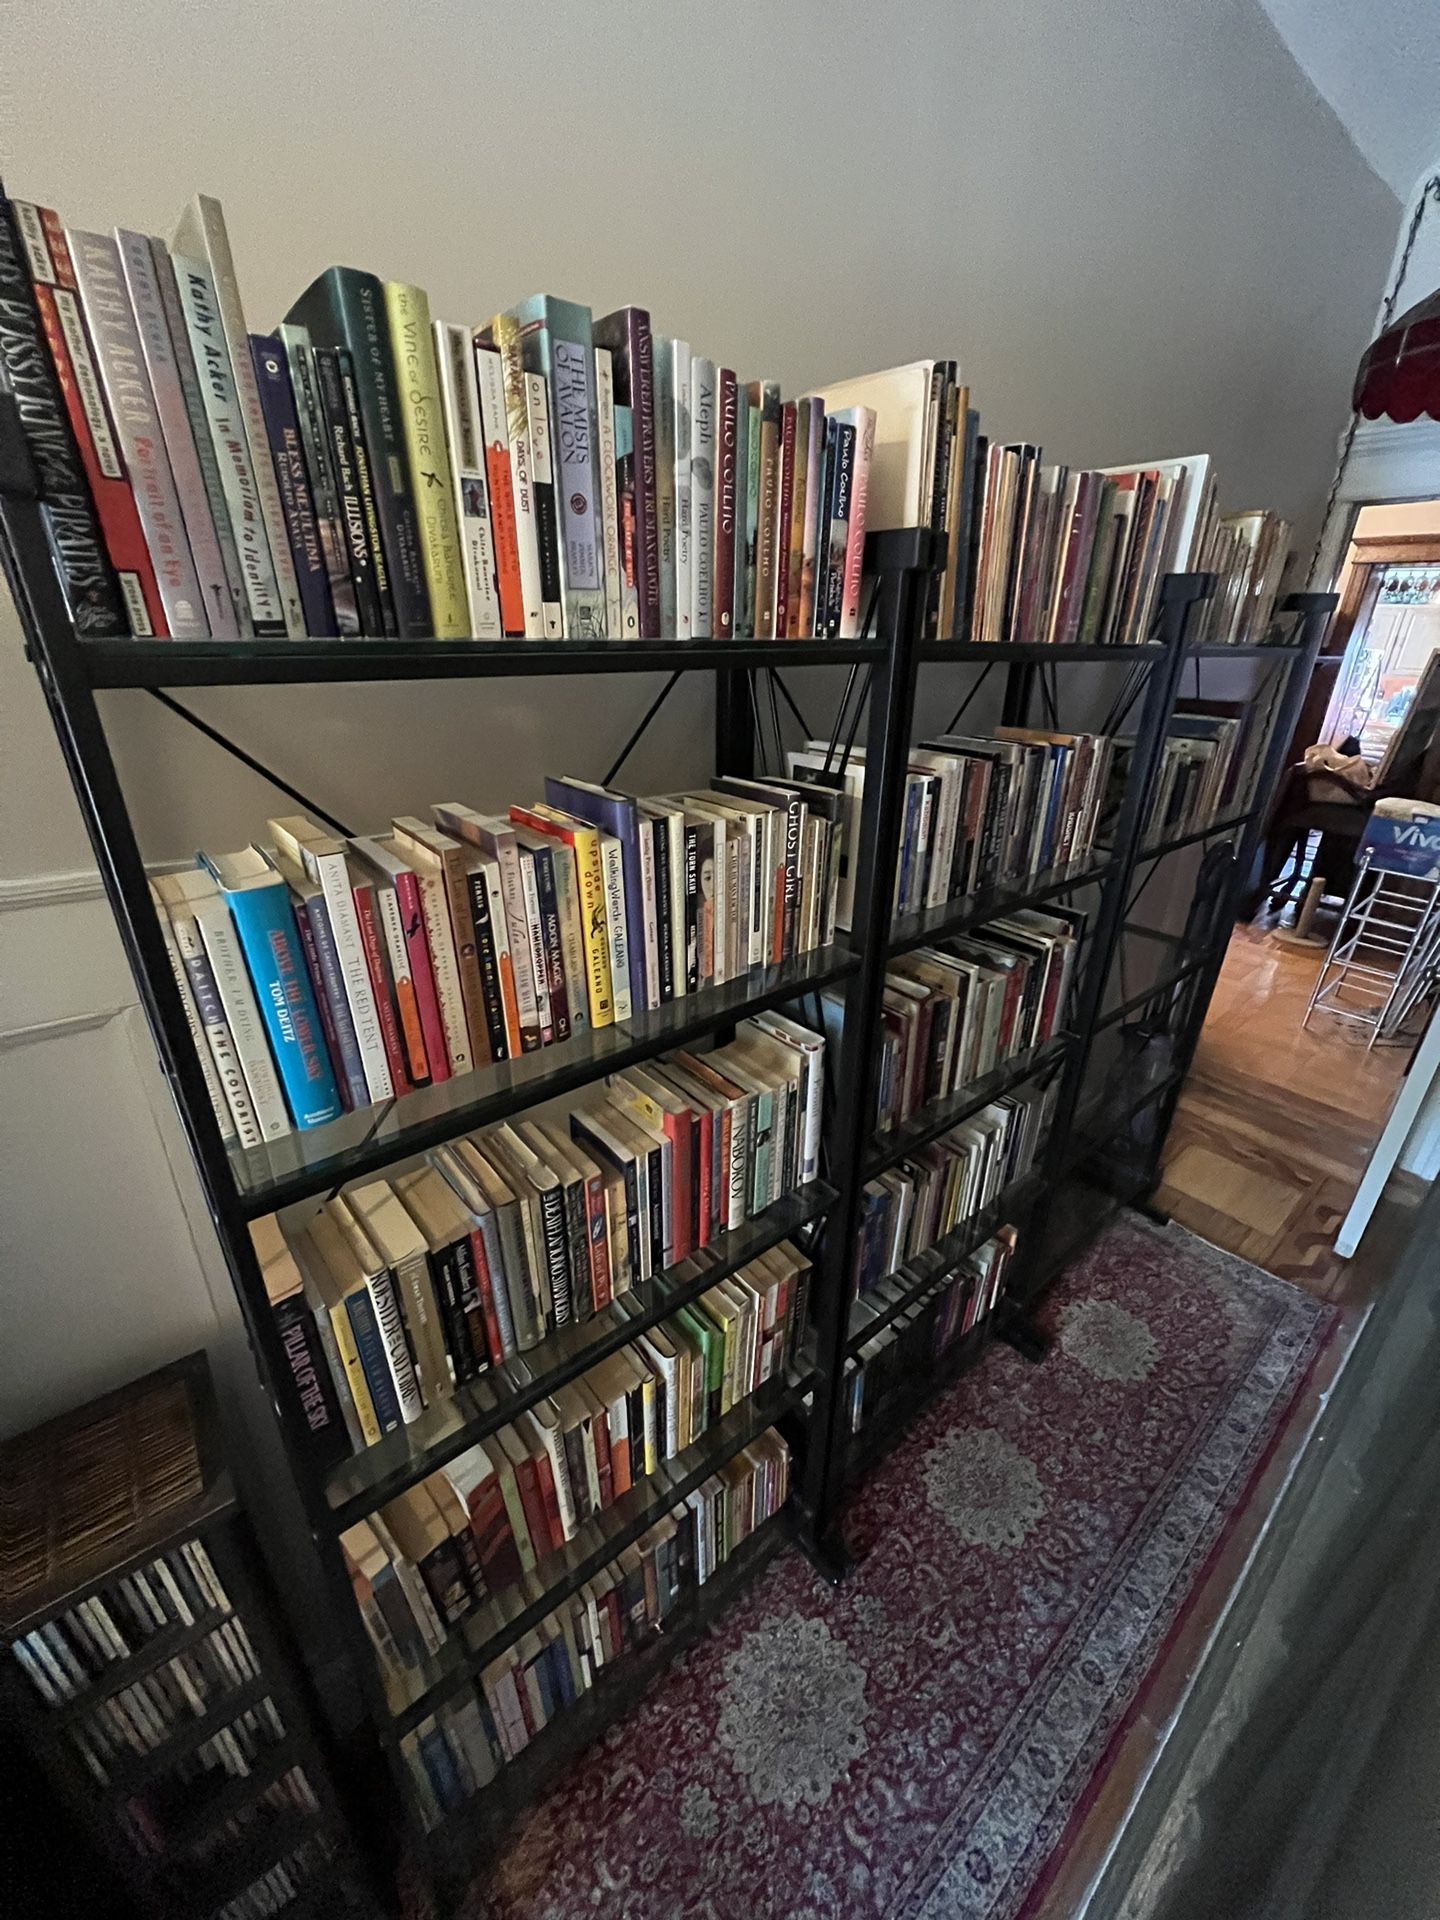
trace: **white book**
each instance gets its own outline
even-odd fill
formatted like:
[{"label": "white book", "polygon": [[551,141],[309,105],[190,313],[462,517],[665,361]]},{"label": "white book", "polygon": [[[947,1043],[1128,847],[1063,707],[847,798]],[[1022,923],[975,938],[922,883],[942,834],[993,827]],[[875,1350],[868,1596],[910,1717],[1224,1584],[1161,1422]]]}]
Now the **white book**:
[{"label": "white book", "polygon": [[[497,860],[486,858],[481,861],[481,870],[489,908],[490,926],[499,978],[503,981],[508,973],[513,980],[514,958],[505,906],[501,867]],[[511,1044],[515,1054],[519,1052],[518,1035],[510,1036],[507,1010],[507,1044]]]},{"label": "white book", "polygon": [[600,831],[599,846],[605,897],[607,942],[610,965],[614,1019],[618,1024],[634,1017],[629,972],[629,931],[626,919],[622,844],[616,836]]},{"label": "white book", "polygon": [[[513,466],[510,453],[509,430],[505,399],[503,359],[497,350],[472,341],[481,446],[488,481],[492,460],[502,460],[511,480],[511,518],[518,520],[519,507],[514,498]],[[531,605],[523,555],[519,549],[517,528],[517,558],[522,598],[522,630],[528,637]],[[540,626],[537,561],[534,579],[534,617],[537,634]],[[496,531],[496,505],[492,490],[489,496],[493,535]],[[497,577],[502,558],[496,545]]]},{"label": "white book", "polygon": [[452,488],[460,533],[471,637],[495,641],[502,638],[494,542],[474,354],[466,329],[436,320],[432,325]]},{"label": "white book", "polygon": [[553,1401],[546,1399],[541,1401],[517,1423],[526,1442],[537,1435],[550,1463],[561,1527],[566,1541],[575,1538],[579,1523],[572,1490],[559,1409]]},{"label": "white book", "polygon": [[140,338],[115,238],[70,228],[66,231],[83,311],[172,638],[205,639],[211,636],[204,593],[197,575]]},{"label": "white book", "polygon": [[594,348],[596,380],[598,451],[600,474],[599,494],[600,498],[606,629],[609,638],[619,638],[622,631],[619,550],[619,508],[616,473],[613,372],[613,357],[610,348]]},{"label": "white book", "polygon": [[813,390],[828,415],[853,407],[870,407],[875,412],[875,436],[868,487],[867,523],[872,530],[923,526],[928,524],[932,501],[924,483],[932,467],[935,423],[931,409],[935,360],[923,360],[841,381]]},{"label": "white book", "polygon": [[283,637],[286,633],[285,611],[261,511],[255,472],[244,430],[239,400],[212,279],[206,262],[177,253],[171,257],[171,266],[219,474],[236,551],[247,614],[257,637]]},{"label": "white book", "polygon": [[693,557],[691,503],[691,452],[692,448],[691,397],[692,371],[690,346],[678,340],[671,342],[671,369],[674,452],[676,632],[680,638],[689,638],[693,631]]},{"label": "white book", "polygon": [[502,353],[476,339],[474,343],[477,383],[487,444],[498,445],[500,423],[504,423],[506,445],[510,462],[518,562],[527,639],[545,638],[545,619],[542,598],[538,540],[532,479],[532,459],[523,377],[519,384],[516,408],[511,408]]},{"label": "white book", "polygon": [[[555,547],[556,579],[546,583],[543,570],[541,583],[544,639],[558,639],[565,636],[565,578],[563,562],[564,544],[560,537],[560,502],[555,498],[554,464],[552,459],[547,384],[543,374],[527,373],[524,377],[532,474],[536,494],[537,540],[543,501],[549,501],[551,532]],[[547,597],[547,586],[555,586],[559,597]]]},{"label": "white book", "polygon": [[255,478],[257,492],[287,630],[291,638],[305,638],[306,623],[295,574],[249,346],[249,337],[222,208],[212,196],[196,195],[178,221],[174,244],[177,252],[206,261],[211,275]]},{"label": "white book", "polygon": [[230,911],[216,883],[204,874],[209,888],[192,887],[189,896],[238,1057],[264,1139],[281,1139],[293,1131]]},{"label": "white book", "polygon": [[541,912],[533,858],[527,853],[522,853],[519,864],[524,903],[528,955],[535,992],[538,1023],[542,1030],[552,1027],[553,1018],[548,979],[548,968],[544,937],[544,924]]},{"label": "white book", "polygon": [[270,832],[279,849],[302,868],[323,893],[371,1102],[391,1098],[394,1089],[383,1044],[353,892],[345,842],[330,837],[303,815],[267,821]]},{"label": "white book", "polygon": [[803,1117],[800,1162],[802,1184],[818,1177],[820,1145],[823,1126],[823,1104],[826,1045],[824,1035],[813,1031],[777,1012],[768,1011],[754,1017],[746,1026],[800,1060]]},{"label": "white book", "polygon": [[[189,977],[177,943],[175,931],[162,898],[152,883],[151,894],[165,943],[169,961],[218,1126],[227,1145],[238,1142],[237,1125],[220,1079],[212,1047],[200,1017]],[[258,1144],[258,1139],[245,1144]]]},{"label": "white book", "polygon": [[696,637],[712,638],[714,613],[715,485],[717,387],[715,362],[697,355],[692,361],[691,402],[690,518],[691,522],[691,605],[692,631]]}]

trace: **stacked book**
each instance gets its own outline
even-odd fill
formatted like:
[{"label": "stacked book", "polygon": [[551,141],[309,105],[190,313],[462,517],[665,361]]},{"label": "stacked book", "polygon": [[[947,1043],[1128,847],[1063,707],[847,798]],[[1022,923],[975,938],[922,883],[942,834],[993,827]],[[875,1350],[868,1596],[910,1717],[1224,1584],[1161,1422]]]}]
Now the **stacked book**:
[{"label": "stacked book", "polygon": [[773,1428],[758,1438],[481,1673],[478,1688],[448,1702],[404,1738],[403,1747],[425,1821],[432,1827],[487,1785],[546,1728],[593,1687],[603,1674],[672,1619],[740,1546],[785,1503],[789,1483],[789,1451]]},{"label": "stacked book", "polygon": [[[704,1055],[681,1052],[610,1076],[566,1112],[516,1120],[441,1147],[407,1172],[348,1188],[298,1224],[267,1217],[252,1224],[252,1237],[317,1459],[328,1465],[417,1420],[485,1373],[533,1350],[554,1330],[585,1322],[812,1179],[818,1171],[824,1070],[824,1040],[780,1015],[764,1015],[743,1024],[732,1042]],[[773,1328],[777,1299],[794,1308],[790,1255],[772,1253],[726,1285],[746,1314],[759,1289]]]},{"label": "stacked book", "polygon": [[883,1411],[886,1401],[912,1393],[917,1379],[932,1370],[952,1345],[994,1312],[1016,1246],[1016,1229],[1006,1225],[959,1264],[958,1269],[938,1277],[883,1329],[864,1343],[847,1369],[847,1391],[851,1433],[856,1433]]},{"label": "stacked book", "polygon": [[320,636],[566,640],[857,636],[875,410],[866,404],[782,399],[775,381],[746,381],[683,341],[653,334],[649,313],[632,305],[598,318],[577,302],[539,294],[472,326],[432,320],[425,290],[344,266],[320,274],[270,335],[249,331],[222,208],[206,195],[189,204],[170,243],[122,228],[108,234],[66,229],[53,210],[0,196],[0,357],[20,399],[58,569],[78,632],[196,640]]},{"label": "stacked book", "polygon": [[1033,1089],[995,1101],[967,1122],[917,1151],[865,1185],[861,1227],[852,1276],[853,1293],[885,1304],[886,1284],[908,1263],[984,1213],[1015,1182],[1031,1170],[1047,1132],[1059,1085],[1053,1080],[1047,1089]]},{"label": "stacked book", "polygon": [[392,820],[388,832],[342,840],[303,815],[269,820],[266,841],[156,879],[152,892],[219,1129],[228,1144],[245,1148],[324,1124],[347,1112],[619,1022],[764,966],[813,952],[834,940],[843,796],[819,782],[717,778],[709,789],[649,800],[571,778],[546,778],[545,799],[487,816],[454,801]]},{"label": "stacked book", "polygon": [[788,1364],[804,1311],[809,1262],[784,1243],[498,1431],[348,1529],[341,1538],[356,1595],[383,1674],[393,1680],[438,1654],[468,1616],[542,1569],[574,1539],[581,1530],[683,1453]]},{"label": "stacked book", "polygon": [[[1021,910],[987,924],[983,931],[940,948],[922,948],[894,960],[887,970],[882,1006],[884,1034],[880,1064],[877,1127],[883,1132],[897,1128],[930,1103],[944,1100],[1051,1038],[1062,1025],[1074,977],[1083,915],[1054,908]],[[844,1011],[837,997],[825,997],[826,1019],[838,1028]]]}]

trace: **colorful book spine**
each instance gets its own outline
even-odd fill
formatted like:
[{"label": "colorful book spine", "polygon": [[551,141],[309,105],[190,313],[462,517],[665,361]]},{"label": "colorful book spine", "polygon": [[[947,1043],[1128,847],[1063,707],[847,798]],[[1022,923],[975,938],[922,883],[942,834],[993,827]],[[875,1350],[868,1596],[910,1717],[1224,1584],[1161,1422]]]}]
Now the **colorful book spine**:
[{"label": "colorful book spine", "polygon": [[[157,583],[134,500],[106,408],[80,310],[73,266],[58,217],[50,210],[16,200],[12,215],[33,285],[33,295],[80,462],[132,636],[164,635],[167,630]],[[24,306],[7,273],[14,238],[0,193],[0,291],[7,302],[0,362],[21,403],[30,402],[28,418],[35,419],[35,401],[45,385],[41,370],[16,384],[10,344],[18,337]]]},{"label": "colorful book spine", "polygon": [[432,957],[426,931],[424,906],[419,878],[411,870],[396,872],[394,884],[419,1019],[425,1056],[431,1081],[436,1083],[449,1079],[451,1070]]},{"label": "colorful book spine", "polygon": [[851,511],[856,427],[839,420],[835,440],[834,484],[831,496],[829,527],[829,544],[826,567],[826,599],[824,611],[824,633],[827,638],[838,637],[843,604],[846,559]]},{"label": "colorful book spine", "polygon": [[319,537],[336,633],[348,637],[360,632],[357,603],[350,568],[348,543],[331,453],[330,434],[320,392],[315,351],[305,328],[285,323],[275,333],[286,355],[306,469]]},{"label": "colorful book spine", "polygon": [[758,571],[758,533],[761,485],[762,431],[762,409],[748,388],[741,400],[747,417],[743,580],[740,584],[742,613],[737,618],[737,636],[752,638],[756,635],[756,602]]},{"label": "colorful book spine", "polygon": [[303,960],[297,927],[283,879],[277,872],[271,884],[231,889],[221,881],[221,890],[237,932],[264,1027],[294,1125],[303,1131],[339,1117],[342,1107],[324,1045],[318,1013]]},{"label": "colorful book spine", "polygon": [[337,631],[324,554],[301,439],[300,425],[284,348],[271,338],[251,335],[249,343],[259,398],[307,634],[319,637],[333,636]]},{"label": "colorful book spine", "polygon": [[792,472],[791,508],[789,516],[786,636],[794,639],[805,631],[801,624],[802,610],[801,580],[807,503],[808,461],[811,419],[819,403],[808,399],[796,402],[796,425]]},{"label": "colorful book spine", "polygon": [[[117,229],[115,241],[145,369],[164,438],[164,445],[210,637],[233,640],[239,636],[228,580],[199,458],[157,271],[153,243],[147,236]],[[181,346],[188,356],[188,345],[182,333]]]},{"label": "colorful book spine", "polygon": [[395,392],[416,512],[421,555],[432,615],[432,632],[436,638],[466,638],[470,626],[459,528],[454,498],[447,484],[447,454],[438,370],[436,365],[427,295],[417,287],[391,281],[383,285],[393,362]]},{"label": "colorful book spine", "polygon": [[630,407],[635,468],[634,515],[635,564],[639,638],[656,639],[666,630],[662,625],[662,591],[659,522],[659,501],[662,482],[658,469],[656,380],[649,311],[631,306],[596,320],[592,338],[612,352],[616,405]]},{"label": "colorful book spine", "polygon": [[152,899],[161,928],[174,981],[181,1000],[216,1122],[226,1145],[239,1144],[236,1123],[218,1074],[215,1060],[198,1009],[191,981],[186,971],[168,913],[152,885]]},{"label": "colorful book spine", "polygon": [[717,638],[730,638],[734,632],[733,618],[738,492],[738,390],[735,372],[722,366],[717,375],[717,413],[714,548],[713,630]]},{"label": "colorful book spine", "polygon": [[816,599],[817,561],[826,504],[824,494],[826,416],[820,402],[812,399],[808,424],[805,485],[805,508],[803,528],[797,634],[809,638],[816,633]]},{"label": "colorful book spine", "polygon": [[264,1138],[247,1085],[193,908],[187,901],[177,900],[166,904],[179,955],[189,980],[197,1012],[220,1084],[233,1120],[239,1145],[244,1148],[260,1145]]},{"label": "colorful book spine", "polygon": [[195,914],[218,994],[262,1134],[265,1140],[284,1138],[292,1131],[286,1104],[232,918],[217,888],[195,901]]},{"label": "colorful book spine", "polygon": [[172,270],[189,337],[190,350],[200,388],[208,428],[219,469],[242,578],[246,610],[256,637],[284,637],[288,629],[259,503],[254,470],[240,414],[239,400],[209,270],[203,261],[174,254]]},{"label": "colorful book spine", "polygon": [[201,587],[195,571],[154,398],[145,369],[135,317],[125,285],[117,244],[111,236],[72,230],[67,235],[88,330],[157,577],[170,633],[177,639],[208,639],[209,627]]},{"label": "colorful book spine", "polygon": [[353,456],[355,484],[358,492],[369,557],[369,566],[378,599],[381,625],[375,630],[388,636],[400,634],[399,616],[393,585],[393,577],[382,529],[381,506],[386,485],[385,476],[377,471],[368,440],[362,404],[362,383],[357,376],[355,357],[344,349],[336,349],[336,360],[346,418],[347,435]]},{"label": "colorful book spine", "polygon": [[599,501],[603,546],[606,634],[612,639],[620,637],[622,630],[619,557],[618,494],[616,471],[613,357],[610,348],[598,346],[594,349],[595,369]]},{"label": "colorful book spine", "polygon": [[592,315],[588,307],[544,294],[522,303],[516,311],[521,327],[522,356],[527,372],[541,374],[545,380],[557,508],[558,547],[564,602],[564,631],[567,638],[588,639],[605,637],[605,588],[597,461],[598,434],[594,388]]},{"label": "colorful book spine", "polygon": [[522,638],[527,630],[516,525],[516,510],[511,467],[505,399],[503,365],[499,353],[491,347],[472,344],[495,549],[497,585],[503,634]]},{"label": "colorful book spine", "polygon": [[286,321],[306,326],[316,347],[345,348],[359,374],[357,393],[367,460],[373,472],[378,522],[391,590],[397,633],[404,637],[424,637],[433,633],[413,492],[394,377],[383,288],[377,277],[351,268],[329,268],[288,311]]},{"label": "colorful book spine", "polygon": [[562,569],[559,517],[551,452],[548,394],[543,375],[526,372],[525,381],[530,452],[532,464],[532,490],[540,572],[545,639],[559,639],[565,636],[566,607]]},{"label": "colorful book spine", "polygon": [[875,443],[876,417],[874,409],[863,407],[856,410],[858,415],[850,496],[850,513],[838,635],[843,639],[859,637],[860,613],[869,480]]},{"label": "colorful book spine", "polygon": [[621,606],[621,637],[628,640],[639,638],[640,626],[635,518],[635,469],[632,409],[618,404],[614,408],[616,483]]},{"label": "colorful book spine", "polygon": [[794,402],[785,402],[781,410],[780,456],[779,480],[775,504],[775,530],[773,552],[775,606],[773,636],[781,640],[789,634],[789,554],[793,496],[797,423],[797,408]]},{"label": "colorful book spine", "polygon": [[313,947],[318,975],[317,1003],[323,1018],[328,1007],[328,1033],[333,1036],[331,1059],[340,1092],[352,1110],[366,1106],[370,1098],[334,938],[322,894],[316,892],[308,896],[291,898],[297,922]]},{"label": "colorful book spine", "polygon": [[692,555],[691,625],[695,637],[713,638],[715,527],[714,523],[717,404],[716,366],[712,360],[697,355],[692,362],[691,393],[691,457],[690,466]]},{"label": "colorful book spine", "polygon": [[777,384],[760,382],[752,391],[758,393],[761,408],[759,494],[758,498],[754,632],[756,638],[768,639],[775,637],[776,572],[781,456],[781,406]]},{"label": "colorful book spine", "polygon": [[525,613],[525,638],[546,638],[545,616],[541,585],[539,543],[534,501],[528,401],[518,321],[510,314],[497,315],[489,328],[490,339],[477,342],[481,347],[493,344],[500,356],[516,524],[519,568]]},{"label": "colorful book spine", "polygon": [[675,462],[672,340],[654,335],[651,345],[652,382],[656,452],[656,499],[655,508],[660,607],[660,633],[671,636],[677,631],[675,572]]},{"label": "colorful book spine", "polygon": [[470,636],[494,641],[502,636],[492,523],[474,356],[467,330],[436,321],[433,328],[435,357],[439,373],[450,478],[461,539]]}]

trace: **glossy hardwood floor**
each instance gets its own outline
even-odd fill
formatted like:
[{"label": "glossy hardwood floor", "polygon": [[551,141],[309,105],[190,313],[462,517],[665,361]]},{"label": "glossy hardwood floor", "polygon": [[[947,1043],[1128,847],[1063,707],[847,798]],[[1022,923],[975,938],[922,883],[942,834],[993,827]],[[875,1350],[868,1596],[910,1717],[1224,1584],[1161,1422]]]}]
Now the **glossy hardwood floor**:
[{"label": "glossy hardwood floor", "polygon": [[1405,1069],[1408,1048],[1387,1046],[1366,1051],[1364,1030],[1331,1018],[1317,1018],[1308,1032],[1300,1026],[1323,950],[1289,943],[1271,927],[1237,926],[1165,1150],[1163,1182],[1153,1198],[1157,1206],[1205,1238],[1324,1297],[1359,1304],[1367,1296],[1376,1264],[1339,1261],[1332,1243]]}]

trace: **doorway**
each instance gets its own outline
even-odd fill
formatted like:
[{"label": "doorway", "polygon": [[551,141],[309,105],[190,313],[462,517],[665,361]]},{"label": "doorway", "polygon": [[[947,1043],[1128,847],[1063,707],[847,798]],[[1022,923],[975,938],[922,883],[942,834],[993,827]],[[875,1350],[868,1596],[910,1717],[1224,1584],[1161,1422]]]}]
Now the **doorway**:
[{"label": "doorway", "polygon": [[[1437,730],[1423,711],[1440,687],[1440,499],[1363,507],[1357,516],[1340,581],[1340,604],[1298,722],[1267,835],[1268,861],[1250,901],[1251,919],[1237,923],[1165,1148],[1157,1206],[1211,1241],[1330,1299],[1361,1306],[1383,1261],[1350,1262],[1335,1251],[1336,1238],[1402,1086],[1423,1027],[1423,1003],[1399,1030],[1376,1035],[1370,1023],[1309,1006],[1354,870],[1354,854],[1376,792],[1429,795]],[[1402,1171],[1394,1177],[1373,1231],[1382,1239],[1403,1232],[1406,1204],[1419,1198],[1424,1183]],[[1304,751],[1320,745],[1334,750],[1323,758]]]}]

